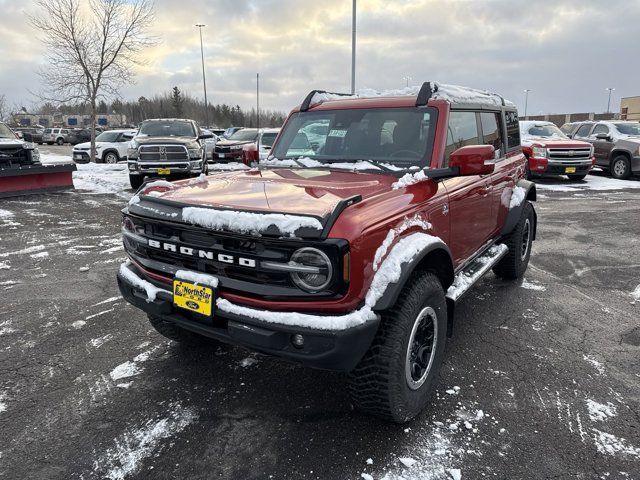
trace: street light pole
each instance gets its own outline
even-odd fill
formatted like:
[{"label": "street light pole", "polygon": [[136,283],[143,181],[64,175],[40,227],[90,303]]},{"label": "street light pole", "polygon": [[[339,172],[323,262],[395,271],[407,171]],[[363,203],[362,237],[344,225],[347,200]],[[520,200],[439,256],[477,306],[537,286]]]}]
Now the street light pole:
[{"label": "street light pole", "polygon": [[413,78],[409,76],[406,76],[402,78],[406,81],[406,85],[407,89],[409,87],[409,83],[412,79]]},{"label": "street light pole", "polygon": [[615,88],[611,87],[608,87],[604,90],[608,90],[608,98],[607,113],[610,113],[610,108],[611,96],[613,90],[614,92]]},{"label": "street light pole", "polygon": [[259,88],[259,73],[257,73],[256,76],[256,126],[258,130],[260,127],[260,121],[259,117],[260,113]]},{"label": "street light pole", "polygon": [[356,58],[356,0],[353,0],[352,7],[352,54],[351,77],[351,93],[355,95],[355,80]]},{"label": "street light pole", "polygon": [[202,71],[203,79],[204,94],[205,108],[205,122],[207,127],[209,126],[208,107],[205,70],[204,56],[203,49],[203,45],[202,28],[206,26],[205,24],[196,24],[195,26],[199,28],[201,48]]},{"label": "street light pole", "polygon": [[525,89],[524,91],[525,95],[525,111],[524,115],[525,119],[527,118],[528,102],[528,94],[533,90],[529,89]]}]

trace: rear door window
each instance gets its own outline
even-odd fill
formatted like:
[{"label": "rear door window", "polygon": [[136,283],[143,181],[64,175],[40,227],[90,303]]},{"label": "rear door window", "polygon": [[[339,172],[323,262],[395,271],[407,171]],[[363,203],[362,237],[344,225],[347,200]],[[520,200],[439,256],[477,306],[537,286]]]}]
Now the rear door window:
[{"label": "rear door window", "polygon": [[499,127],[500,123],[500,114],[492,112],[481,112],[480,115],[483,139],[483,144],[494,146],[496,153],[496,158],[501,158],[503,151],[503,138],[501,128]]},{"label": "rear door window", "polygon": [[478,129],[478,124],[476,116],[476,112],[468,111],[451,111],[449,115],[449,123],[447,133],[447,142],[445,150],[445,161],[447,165],[450,154],[460,148],[465,146],[482,144]]}]

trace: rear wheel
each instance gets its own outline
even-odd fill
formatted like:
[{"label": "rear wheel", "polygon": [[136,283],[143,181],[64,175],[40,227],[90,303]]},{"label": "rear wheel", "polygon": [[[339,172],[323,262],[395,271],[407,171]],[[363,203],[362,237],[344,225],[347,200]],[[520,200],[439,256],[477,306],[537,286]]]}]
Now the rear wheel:
[{"label": "rear wheel", "polygon": [[631,173],[631,167],[629,159],[623,155],[618,155],[612,160],[610,172],[613,177],[619,179],[626,179],[630,177]]},{"label": "rear wheel", "polygon": [[521,217],[518,223],[511,233],[503,239],[503,243],[509,248],[508,253],[493,267],[493,271],[497,276],[507,279],[516,279],[521,277],[527,269],[530,257],[535,225],[535,221],[533,208],[529,202],[525,200],[525,204],[522,210]]},{"label": "rear wheel", "polygon": [[137,190],[141,187],[144,181],[144,177],[140,175],[129,175],[130,184],[132,188],[132,189]]},{"label": "rear wheel", "polygon": [[369,350],[349,376],[349,389],[355,407],[364,412],[397,423],[404,423],[417,415],[426,406],[433,383],[439,372],[444,356],[447,326],[447,309],[443,287],[435,274],[431,272],[417,272],[410,279],[393,307],[382,315],[381,324]]},{"label": "rear wheel", "polygon": [[580,181],[584,179],[587,175],[588,174],[571,174],[566,176],[573,181]]},{"label": "rear wheel", "polygon": [[214,339],[188,331],[178,326],[174,323],[165,321],[158,317],[148,315],[149,321],[156,331],[167,338],[182,344],[194,346],[218,345],[221,343]]},{"label": "rear wheel", "polygon": [[64,144],[64,139],[60,138],[59,137],[56,141],[57,145],[63,146],[62,145]]},{"label": "rear wheel", "polygon": [[119,159],[118,155],[114,152],[109,152],[105,154],[104,158],[104,162],[108,164],[116,164],[119,160]]}]

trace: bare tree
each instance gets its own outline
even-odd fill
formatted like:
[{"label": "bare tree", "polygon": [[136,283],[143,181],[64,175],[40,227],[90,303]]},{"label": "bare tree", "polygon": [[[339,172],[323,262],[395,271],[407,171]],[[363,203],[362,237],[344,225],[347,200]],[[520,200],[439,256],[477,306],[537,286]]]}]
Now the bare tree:
[{"label": "bare tree", "polygon": [[8,119],[9,114],[8,107],[5,95],[4,94],[0,94],[0,121],[4,121]]},{"label": "bare tree", "polygon": [[82,102],[90,105],[91,117],[91,159],[95,159],[95,134],[97,101],[108,96],[116,96],[122,85],[133,82],[133,67],[144,63],[139,54],[142,49],[155,43],[156,39],[148,34],[148,28],[153,21],[153,0],[35,0],[40,9],[40,15],[30,17],[31,24],[41,33],[43,41],[47,47],[47,65],[39,73],[49,93],[40,96],[44,99],[60,103],[71,102]]}]

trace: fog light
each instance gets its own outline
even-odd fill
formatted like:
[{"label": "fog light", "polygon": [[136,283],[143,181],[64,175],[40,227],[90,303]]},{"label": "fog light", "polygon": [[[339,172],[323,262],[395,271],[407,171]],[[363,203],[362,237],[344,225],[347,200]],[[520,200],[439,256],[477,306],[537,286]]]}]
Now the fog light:
[{"label": "fog light", "polygon": [[298,348],[302,348],[304,345],[304,339],[303,335],[299,334],[294,334],[291,339],[291,341],[294,347]]}]

